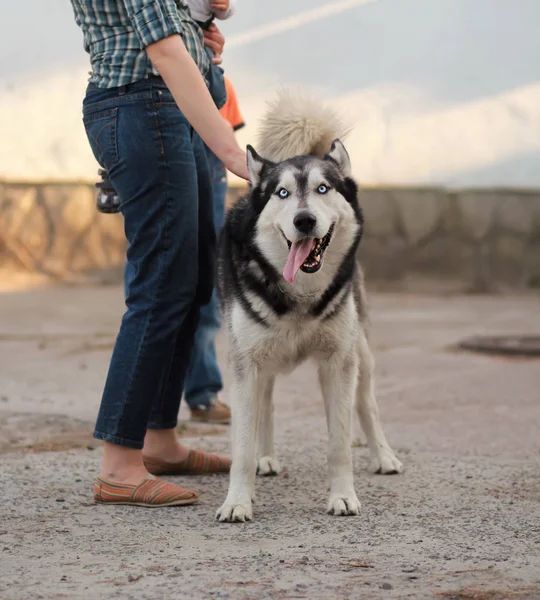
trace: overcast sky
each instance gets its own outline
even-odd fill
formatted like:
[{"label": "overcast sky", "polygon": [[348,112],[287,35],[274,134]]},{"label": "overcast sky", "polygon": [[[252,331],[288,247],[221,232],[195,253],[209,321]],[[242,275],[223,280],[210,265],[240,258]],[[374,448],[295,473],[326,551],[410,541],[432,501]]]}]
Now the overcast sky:
[{"label": "overcast sky", "polygon": [[[540,185],[540,0],[309,0],[238,0],[237,15],[222,26],[229,43],[224,56],[226,71],[236,85],[249,125],[240,139],[250,142],[265,101],[280,85],[306,85],[344,108],[359,126],[351,139],[355,164],[368,182],[439,183],[452,185],[497,184]],[[82,48],[82,35],[74,23],[69,0],[29,0],[0,2],[0,122],[5,143],[0,142],[0,173],[36,170],[81,173],[87,171],[88,155],[75,124],[79,116],[88,59]],[[32,143],[13,127],[14,118],[26,121],[25,135],[33,134]],[[51,123],[48,130],[42,122],[46,118]],[[73,139],[74,127],[79,138]]]}]

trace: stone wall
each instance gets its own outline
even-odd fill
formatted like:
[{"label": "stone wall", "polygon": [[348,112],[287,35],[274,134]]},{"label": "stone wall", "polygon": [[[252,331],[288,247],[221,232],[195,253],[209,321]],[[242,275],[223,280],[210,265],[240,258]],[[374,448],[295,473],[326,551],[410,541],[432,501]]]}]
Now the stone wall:
[{"label": "stone wall", "polygon": [[463,290],[480,292],[511,288],[522,288],[540,287],[540,191],[528,191],[493,189],[452,191],[440,189],[369,189],[364,192],[362,200],[366,223],[365,227],[366,235],[361,245],[360,254],[365,264],[368,277],[394,281],[417,275],[455,283]]},{"label": "stone wall", "polygon": [[[442,189],[412,188],[371,188],[362,190],[362,203],[366,221],[360,256],[370,282],[406,286],[419,279],[425,284],[450,285],[454,290],[479,292],[540,287],[540,191],[507,190],[497,189],[451,191]],[[121,215],[102,215],[95,210],[95,187],[84,183],[31,184],[0,183],[0,269],[40,273],[55,280],[75,280],[92,276],[98,280],[118,280],[122,271],[125,245]],[[228,200],[229,205],[245,191],[240,188],[231,188]]]},{"label": "stone wall", "polygon": [[96,190],[92,184],[22,184],[0,183],[0,266],[2,270],[27,271],[47,276],[54,280],[72,280],[112,269],[119,270],[125,253],[125,242],[122,217],[118,215],[105,215],[98,213],[95,207]]}]

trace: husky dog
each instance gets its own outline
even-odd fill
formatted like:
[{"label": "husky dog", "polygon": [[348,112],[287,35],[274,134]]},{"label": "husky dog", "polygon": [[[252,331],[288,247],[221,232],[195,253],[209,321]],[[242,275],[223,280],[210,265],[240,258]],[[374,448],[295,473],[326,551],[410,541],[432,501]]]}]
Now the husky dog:
[{"label": "husky dog", "polygon": [[330,481],[330,495],[326,511],[334,515],[358,515],[361,508],[354,489],[351,450],[351,424],[354,401],[370,450],[369,471],[376,473],[398,473],[403,467],[386,440],[380,421],[373,385],[374,363],[365,333],[366,311],[362,272],[355,259],[363,228],[363,217],[347,151],[339,138],[345,132],[337,115],[311,100],[284,93],[268,111],[261,130],[261,155],[248,145],[247,154],[251,186],[249,194],[230,210],[222,235],[218,261],[221,304],[228,331],[233,372],[232,399],[232,464],[228,496],[216,515],[219,521],[251,521],[256,475],[276,475],[280,469],[274,450],[272,393],[276,374],[290,372],[309,356],[316,360],[326,413],[329,436],[328,464]]}]

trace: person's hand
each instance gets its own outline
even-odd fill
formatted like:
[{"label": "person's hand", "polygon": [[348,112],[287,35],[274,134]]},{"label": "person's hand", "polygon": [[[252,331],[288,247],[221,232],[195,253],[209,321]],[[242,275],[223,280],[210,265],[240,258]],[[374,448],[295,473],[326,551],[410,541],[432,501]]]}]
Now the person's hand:
[{"label": "person's hand", "polygon": [[244,180],[249,181],[249,174],[247,166],[247,160],[246,153],[238,147],[234,152],[223,161],[228,170]]},{"label": "person's hand", "polygon": [[228,11],[229,7],[229,0],[212,0],[210,4],[212,10]]},{"label": "person's hand", "polygon": [[208,29],[203,32],[204,38],[204,44],[211,49],[214,55],[212,62],[214,64],[221,64],[222,60],[221,56],[222,54],[225,43],[225,39],[215,24],[211,24]]}]

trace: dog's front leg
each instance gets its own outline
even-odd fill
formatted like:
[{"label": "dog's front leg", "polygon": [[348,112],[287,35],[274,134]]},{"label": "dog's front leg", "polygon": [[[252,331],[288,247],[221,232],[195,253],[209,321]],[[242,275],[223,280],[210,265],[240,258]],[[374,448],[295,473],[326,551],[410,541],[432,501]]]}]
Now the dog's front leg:
[{"label": "dog's front leg", "polygon": [[254,494],[254,490],[256,470],[256,449],[257,431],[260,418],[260,410],[261,398],[268,383],[268,378],[254,365],[243,364],[234,378],[232,389],[232,462],[228,494],[224,503],[217,512],[216,516],[220,521],[235,522],[243,522],[252,520],[252,501]]},{"label": "dog's front leg", "polygon": [[360,511],[360,505],[354,489],[351,448],[351,423],[357,368],[357,358],[354,354],[346,357],[333,357],[319,366],[319,377],[325,406],[329,436],[328,463],[330,482],[330,496],[327,508],[328,513],[336,515],[358,515]]}]

